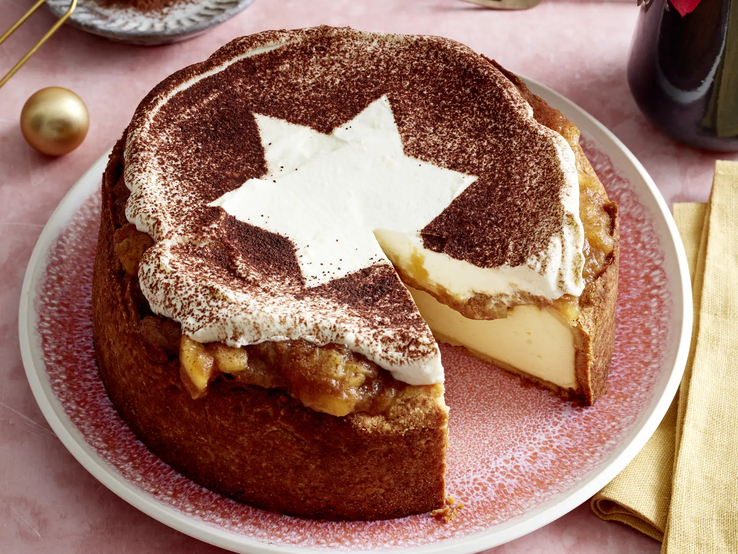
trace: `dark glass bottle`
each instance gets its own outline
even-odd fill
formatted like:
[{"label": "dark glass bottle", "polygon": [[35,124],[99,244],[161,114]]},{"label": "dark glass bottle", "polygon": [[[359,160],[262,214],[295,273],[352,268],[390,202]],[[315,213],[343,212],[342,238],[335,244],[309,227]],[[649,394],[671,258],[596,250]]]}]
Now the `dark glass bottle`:
[{"label": "dark glass bottle", "polygon": [[656,127],[675,140],[700,148],[724,151],[738,151],[738,0],[701,0],[694,11],[682,17],[667,0],[653,0],[642,5],[633,40],[628,65],[628,81],[635,100],[644,114]]}]

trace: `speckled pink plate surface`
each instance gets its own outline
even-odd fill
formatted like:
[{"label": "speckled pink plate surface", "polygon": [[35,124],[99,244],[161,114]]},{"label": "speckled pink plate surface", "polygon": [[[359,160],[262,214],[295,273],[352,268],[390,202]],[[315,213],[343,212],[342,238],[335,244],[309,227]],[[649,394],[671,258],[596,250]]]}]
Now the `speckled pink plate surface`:
[{"label": "speckled pink plate surface", "polygon": [[441,347],[447,378],[447,403],[451,406],[448,492],[466,505],[457,518],[447,525],[427,515],[378,522],[321,522],[286,517],[244,506],[204,489],[171,470],[138,441],[112,408],[96,371],[91,335],[91,283],[98,225],[100,179],[107,156],[98,161],[63,200],[41,236],[28,267],[20,305],[20,339],[25,369],[35,396],[50,425],[74,456],[101,482],[130,503],[168,525],[213,544],[243,552],[278,552],[342,550],[405,550],[431,552],[473,552],[509,541],[556,519],[587,499],[619,472],[646,442],[665,412],[677,388],[685,362],[691,324],[691,304],[685,258],[667,207],[642,167],[612,134],[573,104],[540,85],[529,83],[532,89],[577,124],[584,133],[584,148],[612,198],[619,203],[621,212],[621,256],[616,347],[605,396],[592,408],[577,408],[450,347]]}]

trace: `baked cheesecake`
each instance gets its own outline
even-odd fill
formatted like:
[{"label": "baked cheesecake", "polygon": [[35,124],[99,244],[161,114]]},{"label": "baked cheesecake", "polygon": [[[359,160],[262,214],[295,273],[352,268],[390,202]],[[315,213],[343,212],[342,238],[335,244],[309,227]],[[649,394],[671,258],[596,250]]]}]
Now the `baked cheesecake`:
[{"label": "baked cheesecake", "polygon": [[145,444],[165,461],[203,485],[253,505],[293,515],[333,519],[377,519],[428,511],[443,506],[448,410],[443,399],[443,367],[437,340],[461,345],[475,355],[567,397],[591,405],[603,391],[614,340],[618,250],[618,215],[578,144],[578,129],[505,70],[459,43],[437,37],[389,35],[320,27],[295,31],[270,31],[232,41],[204,62],[183,69],[161,83],[143,100],[113,153],[103,181],[103,209],[93,295],[95,343],[102,379],[117,410]]}]

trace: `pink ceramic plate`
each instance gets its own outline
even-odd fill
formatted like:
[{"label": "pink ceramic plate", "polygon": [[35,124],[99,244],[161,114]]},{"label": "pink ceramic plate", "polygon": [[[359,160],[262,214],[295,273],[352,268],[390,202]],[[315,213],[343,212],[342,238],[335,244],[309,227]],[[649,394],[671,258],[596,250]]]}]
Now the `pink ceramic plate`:
[{"label": "pink ceramic plate", "polygon": [[451,406],[448,491],[466,506],[450,524],[425,515],[380,522],[321,522],[287,517],[247,507],[204,489],[171,470],[138,442],[110,404],[96,370],[91,337],[90,290],[98,224],[100,178],[108,156],[102,157],[67,195],[49,221],[38,242],[27,271],[20,306],[20,341],[28,380],[45,417],[68,449],[97,479],[128,502],[167,525],[208,542],[240,552],[307,552],[333,550],[391,550],[464,553],[490,548],[537,529],[578,506],[613,478],[635,455],[656,428],[677,389],[686,358],[691,326],[691,303],[685,258],[671,215],[656,188],[640,164],[611,133],[571,102],[532,82],[530,88],[560,110],[583,130],[585,149],[610,194],[619,203],[622,217],[617,339],[606,395],[592,408],[577,408],[448,346],[441,347],[447,375],[447,402]]}]

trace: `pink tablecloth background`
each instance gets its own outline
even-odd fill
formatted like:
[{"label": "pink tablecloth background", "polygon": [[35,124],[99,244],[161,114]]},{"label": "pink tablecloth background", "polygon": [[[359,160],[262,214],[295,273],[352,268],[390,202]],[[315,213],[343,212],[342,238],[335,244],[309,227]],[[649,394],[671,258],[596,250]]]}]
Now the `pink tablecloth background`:
[{"label": "pink tablecloth background", "polygon": [[[516,72],[529,76],[567,96],[605,124],[633,151],[653,177],[668,202],[707,199],[716,155],[677,145],[654,130],[640,114],[627,88],[625,69],[630,39],[638,12],[635,2],[546,0],[533,10],[521,12],[486,11],[457,0],[257,0],[254,5],[226,24],[199,38],[178,45],[146,48],[121,45],[65,27],[0,92],[0,276],[0,446],[0,552],[25,553],[222,552],[172,530],[135,510],[101,485],[76,462],[50,430],[32,396],[21,364],[17,330],[17,312],[22,279],[33,247],[52,210],[84,171],[116,141],[138,102],[154,84],[177,69],[202,59],[233,37],[274,28],[294,28],[324,24],[390,32],[436,34],[459,40]],[[497,554],[578,554],[660,552],[660,544],[620,524],[602,522],[584,505],[557,521],[521,539],[492,550]],[[87,102],[91,117],[91,130],[84,144],[72,154],[56,159],[37,154],[23,141],[17,121],[24,101],[36,90],[53,85],[71,88]],[[52,23],[53,17],[42,11],[0,49],[0,74],[12,65]],[[33,4],[31,0],[0,0],[0,33]]]}]

